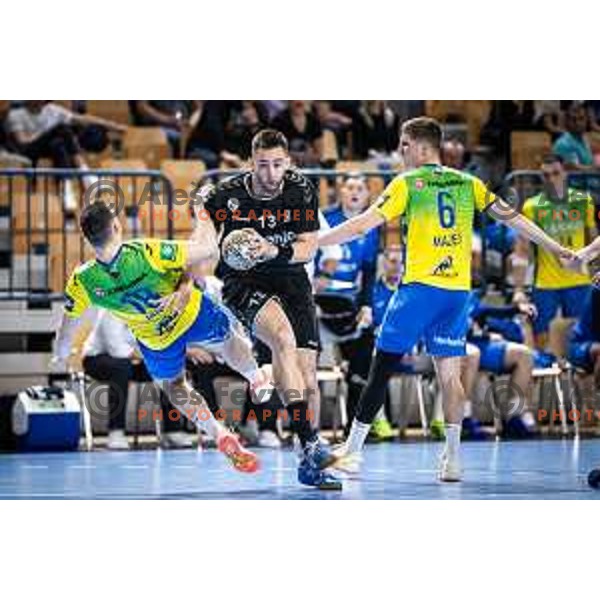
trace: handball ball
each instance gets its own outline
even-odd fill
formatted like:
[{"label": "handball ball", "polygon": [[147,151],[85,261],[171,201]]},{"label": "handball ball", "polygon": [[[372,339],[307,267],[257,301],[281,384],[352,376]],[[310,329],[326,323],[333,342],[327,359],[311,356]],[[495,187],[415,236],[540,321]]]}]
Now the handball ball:
[{"label": "handball ball", "polygon": [[589,472],[588,478],[588,482],[591,487],[595,489],[596,489],[600,488],[600,469],[594,469]]},{"label": "handball ball", "polygon": [[226,236],[221,245],[221,251],[222,257],[226,264],[234,270],[245,271],[254,267],[257,261],[254,257],[253,250],[257,242],[257,233],[251,229],[241,229],[233,231]]}]

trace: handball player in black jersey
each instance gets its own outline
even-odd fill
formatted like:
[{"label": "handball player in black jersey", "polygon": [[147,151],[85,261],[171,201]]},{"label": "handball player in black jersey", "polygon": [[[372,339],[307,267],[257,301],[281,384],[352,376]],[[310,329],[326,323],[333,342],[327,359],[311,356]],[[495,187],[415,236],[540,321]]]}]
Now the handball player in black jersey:
[{"label": "handball player in black jersey", "polygon": [[275,384],[287,409],[292,429],[299,437],[303,450],[298,476],[300,483],[326,489],[340,489],[341,483],[325,470],[334,460],[328,448],[322,445],[311,423],[308,401],[316,392],[316,365],[318,345],[318,332],[312,288],[304,265],[313,260],[317,250],[318,214],[318,196],[311,182],[291,166],[286,137],[278,131],[267,129],[257,133],[252,142],[252,169],[201,189],[200,196],[212,223],[221,245],[231,232],[242,229],[252,229],[255,237],[252,266],[246,270],[233,269],[221,256],[219,275],[224,280],[223,301],[253,335],[269,347],[272,353]]}]

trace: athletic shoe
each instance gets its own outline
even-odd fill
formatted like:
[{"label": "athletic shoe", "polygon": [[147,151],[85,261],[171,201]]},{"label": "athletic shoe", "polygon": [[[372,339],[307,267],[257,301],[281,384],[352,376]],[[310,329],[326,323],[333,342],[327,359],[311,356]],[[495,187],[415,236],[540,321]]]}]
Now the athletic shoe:
[{"label": "athletic shoe", "polygon": [[440,420],[432,420],[430,426],[430,435],[433,440],[441,441],[445,440],[445,426],[444,421]]},{"label": "athletic shoe", "polygon": [[130,449],[129,441],[125,434],[123,430],[114,430],[109,432],[107,442],[106,449],[113,451],[125,451]]},{"label": "athletic shoe", "polygon": [[176,431],[172,432],[166,432],[161,439],[161,448],[166,449],[188,449],[193,447],[193,441],[189,434],[182,431]]},{"label": "athletic shoe", "polygon": [[481,422],[476,419],[469,417],[463,419],[462,426],[462,438],[467,440],[480,441],[488,439],[489,437],[483,429]]},{"label": "athletic shoe", "polygon": [[502,431],[502,437],[508,439],[528,439],[534,437],[537,433],[534,427],[527,425],[521,416],[516,416],[509,419],[504,425]]},{"label": "athletic shoe", "polygon": [[359,475],[360,473],[362,462],[362,456],[361,452],[349,453],[344,443],[333,449],[333,454],[335,458],[335,462],[331,466],[332,469],[340,471],[349,475]]},{"label": "athletic shoe", "polygon": [[314,464],[309,458],[305,457],[300,463],[298,469],[298,481],[304,485],[327,491],[342,491],[342,482],[331,474],[326,471],[316,468]]},{"label": "athletic shoe", "polygon": [[382,418],[380,419],[375,419],[372,423],[371,428],[369,432],[369,436],[373,441],[382,442],[390,440],[394,437],[394,433],[391,425],[387,419]]},{"label": "athletic shoe", "polygon": [[252,401],[256,404],[263,404],[270,401],[274,390],[274,384],[272,380],[273,378],[271,365],[265,365],[259,369],[259,378],[252,384],[250,384],[250,392],[252,397]]},{"label": "athletic shoe", "polygon": [[277,434],[273,431],[269,430],[263,430],[259,432],[258,441],[258,446],[264,448],[275,449],[279,449],[282,447],[282,443],[280,439]]},{"label": "athletic shoe", "polygon": [[233,467],[237,470],[246,473],[253,473],[259,470],[259,461],[257,456],[243,447],[237,436],[233,432],[225,431],[218,436],[217,441],[217,449],[221,452],[229,459]]},{"label": "athletic shoe", "polygon": [[316,469],[322,470],[332,465],[336,459],[332,452],[331,447],[324,445],[316,434],[313,439],[309,441],[307,441],[303,451],[304,458],[311,462]]},{"label": "athletic shoe", "polygon": [[458,453],[448,453],[445,449],[440,458],[440,462],[438,474],[438,478],[443,482],[460,482],[462,478],[460,459]]}]

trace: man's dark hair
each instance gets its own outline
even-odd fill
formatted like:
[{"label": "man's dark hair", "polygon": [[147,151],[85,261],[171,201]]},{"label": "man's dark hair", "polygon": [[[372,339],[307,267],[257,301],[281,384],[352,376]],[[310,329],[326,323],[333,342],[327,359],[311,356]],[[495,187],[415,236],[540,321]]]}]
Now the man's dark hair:
[{"label": "man's dark hair", "polygon": [[283,148],[288,153],[288,142],[283,133],[273,129],[265,129],[258,132],[254,137],[252,141],[252,154],[259,150],[268,150],[280,147]]},{"label": "man's dark hair", "polygon": [[563,157],[557,154],[551,153],[543,156],[542,161],[542,165],[549,165],[555,163],[559,163],[564,166],[564,161]]},{"label": "man's dark hair", "polygon": [[107,242],[111,235],[112,230],[111,225],[115,216],[111,210],[104,202],[97,201],[84,207],[81,213],[79,221],[83,234],[93,247],[101,247]]},{"label": "man's dark hair", "polygon": [[443,134],[441,126],[437,120],[427,117],[418,117],[409,120],[403,123],[401,128],[401,132],[416,141],[429,143],[433,148],[440,150],[443,139]]}]

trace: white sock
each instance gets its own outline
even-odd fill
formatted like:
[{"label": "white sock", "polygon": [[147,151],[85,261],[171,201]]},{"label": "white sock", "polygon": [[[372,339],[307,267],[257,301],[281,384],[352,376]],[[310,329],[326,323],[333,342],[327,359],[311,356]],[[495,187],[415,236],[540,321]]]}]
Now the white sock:
[{"label": "white sock", "polygon": [[357,453],[361,452],[372,424],[365,424],[360,422],[354,418],[349,436],[345,443],[346,447],[348,453]]},{"label": "white sock", "polygon": [[445,424],[446,449],[447,453],[451,453],[455,454],[459,452],[461,433],[461,424]]},{"label": "white sock", "polygon": [[385,413],[384,406],[382,406],[375,417],[374,421],[375,420],[385,420],[386,418]]},{"label": "white sock", "polygon": [[443,406],[441,394],[442,393],[438,393],[435,398],[434,401],[432,420],[444,422]]},{"label": "white sock", "polygon": [[463,418],[471,418],[473,413],[472,412],[473,408],[471,400],[466,400],[464,403],[464,413]]}]

